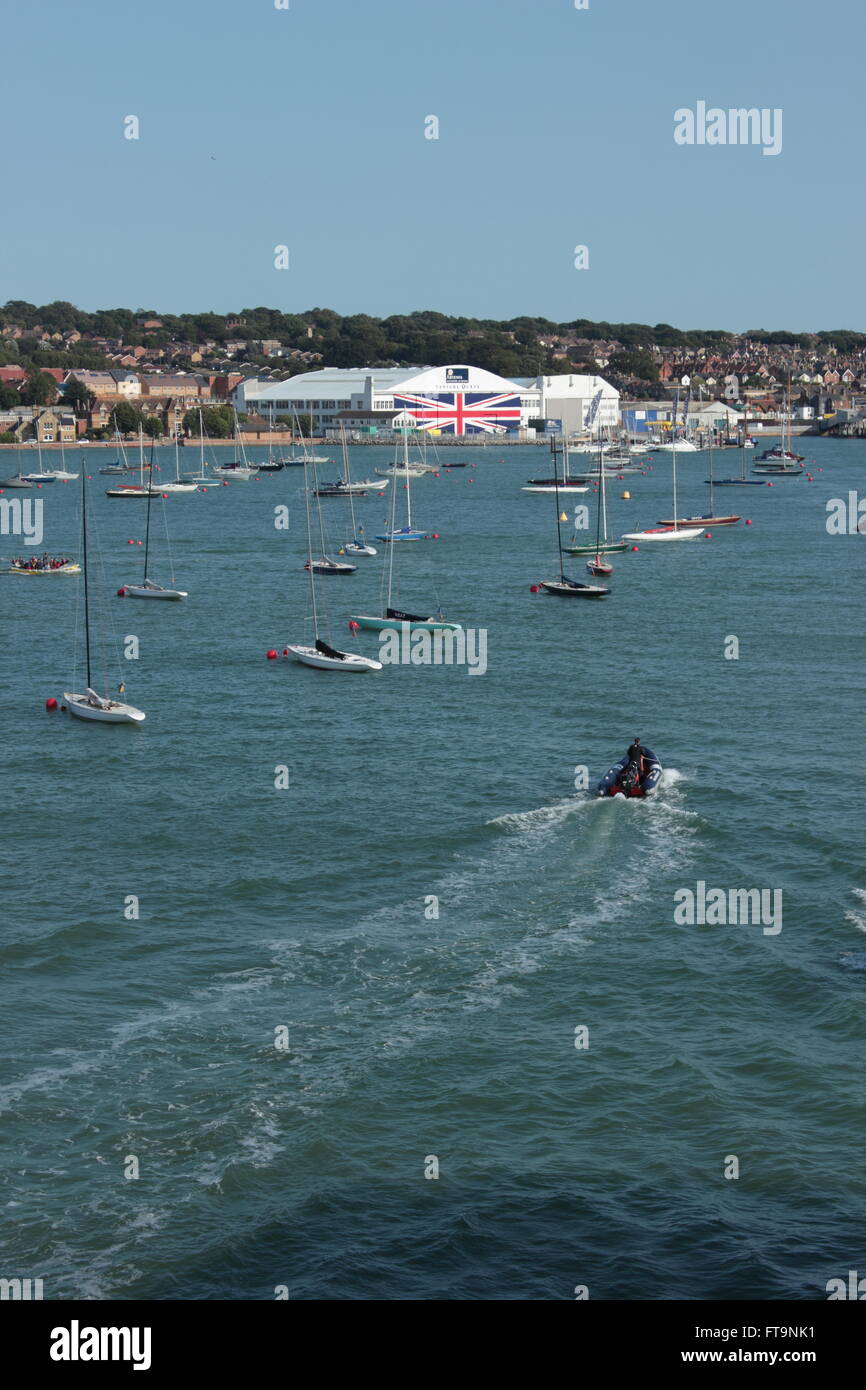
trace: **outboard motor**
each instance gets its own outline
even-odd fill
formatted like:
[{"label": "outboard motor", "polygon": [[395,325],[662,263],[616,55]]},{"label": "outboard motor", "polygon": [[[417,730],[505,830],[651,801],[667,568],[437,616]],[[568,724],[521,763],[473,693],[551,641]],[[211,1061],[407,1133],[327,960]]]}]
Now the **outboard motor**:
[{"label": "outboard motor", "polygon": [[626,796],[630,795],[633,789],[639,785],[640,779],[640,774],[639,769],[636,763],[631,761],[623,771],[619,780],[619,788]]}]

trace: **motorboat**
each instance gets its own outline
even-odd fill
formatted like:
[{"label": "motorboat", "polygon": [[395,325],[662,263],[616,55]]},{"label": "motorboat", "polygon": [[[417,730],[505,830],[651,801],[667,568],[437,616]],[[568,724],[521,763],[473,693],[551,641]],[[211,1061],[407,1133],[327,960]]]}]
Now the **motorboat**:
[{"label": "motorboat", "polygon": [[641,768],[630,760],[627,754],[611,767],[597,785],[596,793],[598,797],[605,797],[621,795],[628,797],[649,797],[657,791],[662,775],[663,769],[659,759],[649,748],[643,747],[642,752]]}]

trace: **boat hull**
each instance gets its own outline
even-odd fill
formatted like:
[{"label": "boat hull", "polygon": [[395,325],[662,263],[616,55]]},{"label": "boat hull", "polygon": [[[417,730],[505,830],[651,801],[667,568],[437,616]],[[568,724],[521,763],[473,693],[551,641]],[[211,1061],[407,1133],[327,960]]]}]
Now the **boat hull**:
[{"label": "boat hull", "polygon": [[9,574],[34,575],[44,575],[77,574],[81,572],[81,566],[76,563],[52,568],[36,569],[32,569],[24,567],[12,566],[5,572]]},{"label": "boat hull", "polygon": [[628,765],[628,757],[624,755],[605,775],[597,785],[596,793],[597,797],[610,797],[620,795],[632,797],[650,797],[656,793],[664,770],[660,762],[650,749],[643,749],[644,759],[648,766],[645,774],[637,785],[626,792],[619,787],[619,780]]},{"label": "boat hull", "polygon": [[461,624],[433,618],[423,619],[403,619],[396,617],[383,617],[360,614],[354,614],[351,619],[361,628],[380,631],[401,628],[407,621],[410,630],[441,630],[462,631]]},{"label": "boat hull", "polygon": [[124,596],[142,599],[152,599],[172,601],[178,601],[188,597],[188,592],[164,588],[154,588],[132,585],[134,586],[124,586]]},{"label": "boat hull", "polygon": [[633,541],[662,542],[695,540],[704,534],[703,527],[697,528],[680,528],[676,529],[672,528],[649,529],[645,531],[633,533],[625,533],[622,538],[626,541]]},{"label": "boat hull", "polygon": [[344,653],[341,658],[327,656],[314,648],[298,645],[288,645],[286,651],[298,661],[305,665],[320,669],[348,672],[379,671],[383,669],[383,664],[372,659],[351,653]]},{"label": "boat hull", "polygon": [[608,587],[585,584],[575,581],[564,583],[560,581],[541,581],[540,587],[546,592],[556,596],[590,599],[599,599],[610,594]]},{"label": "boat hull", "polygon": [[737,523],[741,519],[738,515],[718,516],[705,515],[700,517],[680,518],[675,523],[673,519],[659,520],[659,526],[672,527],[676,524],[679,527],[697,527],[701,528],[711,524],[715,526],[730,525]]},{"label": "boat hull", "polygon": [[110,702],[109,708],[105,709],[90,704],[85,695],[64,692],[65,707],[68,713],[74,717],[92,722],[140,725],[146,718],[145,713],[133,706],[119,702]]},{"label": "boat hull", "polygon": [[621,553],[627,551],[627,545],[625,541],[605,542],[598,545],[562,545],[563,553],[592,556],[605,553]]}]

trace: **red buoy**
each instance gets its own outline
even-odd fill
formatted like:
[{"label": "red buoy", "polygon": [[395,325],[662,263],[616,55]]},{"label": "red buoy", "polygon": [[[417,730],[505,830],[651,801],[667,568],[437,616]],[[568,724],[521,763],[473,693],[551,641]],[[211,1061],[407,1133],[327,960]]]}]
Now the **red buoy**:
[{"label": "red buoy", "polygon": [[134,539],[130,538],[126,544],[131,545],[135,544],[135,543]]},{"label": "red buoy", "polygon": [[269,649],[266,655],[268,660],[273,660],[277,658],[277,651],[274,649]]},{"label": "red buoy", "polygon": [[632,551],[638,551],[639,547],[637,545],[633,545],[631,548]]},{"label": "red buoy", "polygon": [[58,702],[56,698],[50,697],[45,701],[45,707],[47,711],[54,711],[58,709]]},{"label": "red buoy", "polygon": [[712,533],[708,532],[706,532],[704,538],[709,539],[713,538],[712,537]]},{"label": "red buoy", "polygon": [[534,584],[530,586],[530,593],[539,593],[539,586]]},{"label": "red buoy", "polygon": [[751,519],[747,519],[745,522],[745,526],[750,526],[752,523]]},{"label": "red buoy", "polygon": [[168,494],[161,494],[161,496],[163,500],[167,500],[168,496]]},{"label": "red buoy", "polygon": [[288,647],[283,649],[283,657],[287,657],[291,654]]},{"label": "red buoy", "polygon": [[117,596],[121,597],[125,597],[127,592],[125,588],[121,587],[121,588],[117,590]]},{"label": "red buoy", "polygon": [[224,486],[228,486],[228,481],[224,479],[222,485]]},{"label": "red buoy", "polygon": [[437,540],[440,538],[438,533],[432,533],[432,539]]},{"label": "red buoy", "polygon": [[356,633],[359,629],[359,625],[354,619],[350,619],[348,626],[349,630]]}]

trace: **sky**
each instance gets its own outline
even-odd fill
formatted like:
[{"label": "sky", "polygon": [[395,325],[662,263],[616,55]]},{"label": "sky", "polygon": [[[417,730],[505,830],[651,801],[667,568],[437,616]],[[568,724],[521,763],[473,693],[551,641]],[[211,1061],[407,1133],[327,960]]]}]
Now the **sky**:
[{"label": "sky", "polygon": [[[0,299],[66,300],[88,310],[121,306],[177,313],[268,306],[291,312],[316,307],[382,316],[422,309],[500,320],[523,314],[733,330],[866,328],[863,150],[866,102],[862,71],[866,18],[864,0],[730,0],[717,6],[677,0],[529,0],[157,0],[119,5],[116,0],[1,0],[0,46],[4,55]],[[675,112],[705,108],[782,110],[782,150],[771,156],[754,144],[677,144]],[[585,268],[575,268],[575,247],[587,247]]]}]

